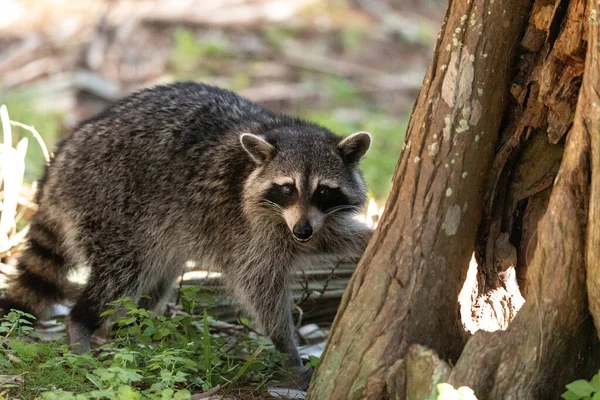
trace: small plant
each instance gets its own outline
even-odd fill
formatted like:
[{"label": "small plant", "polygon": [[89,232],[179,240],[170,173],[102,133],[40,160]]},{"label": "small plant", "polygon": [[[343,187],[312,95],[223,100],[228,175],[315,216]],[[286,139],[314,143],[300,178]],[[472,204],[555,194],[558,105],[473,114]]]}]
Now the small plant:
[{"label": "small plant", "polygon": [[561,397],[566,400],[600,400],[600,371],[589,381],[583,379],[577,380],[567,385],[566,384],[567,391],[562,394]]},{"label": "small plant", "polygon": [[30,336],[36,336],[31,321],[36,318],[30,314],[17,310],[11,310],[9,313],[0,319],[0,348],[11,338],[21,335]]},{"label": "small plant", "polygon": [[314,368],[318,367],[318,366],[320,362],[320,358],[312,355],[311,356],[310,354],[308,363],[305,365],[308,367]]},{"label": "small plant", "polygon": [[[205,310],[199,315],[192,312],[211,297],[199,292],[198,288],[182,289],[181,295],[184,312],[171,318],[156,315],[136,305],[131,298],[123,298],[109,304],[109,309],[102,314],[113,319],[113,339],[98,350],[97,355],[88,354],[78,355],[71,353],[66,345],[58,346],[54,344],[49,356],[40,356],[37,346],[33,350],[39,358],[45,359],[37,369],[43,372],[33,380],[26,377],[27,391],[23,387],[11,389],[21,398],[62,399],[190,399],[191,393],[210,390],[217,387],[223,390],[251,382],[257,391],[264,390],[267,382],[279,374],[285,374],[283,367],[284,357],[269,345],[266,339],[245,337],[233,338],[213,334],[215,323]],[[61,377],[40,384],[41,377],[60,372]],[[10,316],[11,324],[1,325],[14,333],[17,313]],[[23,348],[19,348],[13,353],[22,358]],[[41,346],[36,343],[27,345]]]}]

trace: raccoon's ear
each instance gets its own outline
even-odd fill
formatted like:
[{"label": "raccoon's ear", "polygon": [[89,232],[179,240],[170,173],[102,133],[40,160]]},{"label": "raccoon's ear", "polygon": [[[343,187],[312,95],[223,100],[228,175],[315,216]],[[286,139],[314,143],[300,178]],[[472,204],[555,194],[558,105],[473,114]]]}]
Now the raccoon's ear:
[{"label": "raccoon's ear", "polygon": [[273,156],[276,148],[261,137],[253,134],[245,133],[240,136],[240,140],[241,144],[244,149],[257,164],[262,164],[266,163],[271,160]]},{"label": "raccoon's ear", "polygon": [[346,163],[357,163],[362,158],[369,148],[371,143],[371,135],[366,132],[358,132],[344,138],[338,145],[337,147]]}]

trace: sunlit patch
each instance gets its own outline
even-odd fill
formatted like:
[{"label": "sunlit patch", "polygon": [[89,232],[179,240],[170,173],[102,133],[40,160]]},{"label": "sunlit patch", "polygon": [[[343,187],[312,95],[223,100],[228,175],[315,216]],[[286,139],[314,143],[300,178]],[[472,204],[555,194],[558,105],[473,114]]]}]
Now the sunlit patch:
[{"label": "sunlit patch", "polygon": [[354,218],[359,221],[366,224],[368,226],[373,229],[377,227],[384,210],[384,207],[379,207],[374,199],[369,199],[368,205],[365,212],[357,214]]},{"label": "sunlit patch", "polygon": [[473,253],[469,266],[466,278],[458,297],[458,301],[460,306],[461,319],[464,329],[468,332],[472,334],[479,330],[491,332],[499,330],[506,330],[526,300],[521,295],[516,279],[516,275],[514,266],[510,266],[507,270],[503,272],[506,287],[499,287],[488,292],[480,294],[478,290],[478,283],[477,278],[478,264],[475,257],[475,253]]},{"label": "sunlit patch", "polygon": [[189,271],[183,274],[183,276],[180,280],[187,281],[201,280],[204,279],[217,278],[222,276],[222,273],[203,270],[192,270],[194,271]]}]

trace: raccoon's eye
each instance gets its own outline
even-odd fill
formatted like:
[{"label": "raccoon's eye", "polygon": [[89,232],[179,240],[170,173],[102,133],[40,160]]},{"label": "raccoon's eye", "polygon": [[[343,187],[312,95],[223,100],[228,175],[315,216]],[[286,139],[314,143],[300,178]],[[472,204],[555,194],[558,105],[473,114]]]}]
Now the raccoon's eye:
[{"label": "raccoon's eye", "polygon": [[282,194],[286,196],[290,196],[294,194],[295,190],[295,188],[293,185],[289,184],[283,184],[285,185],[281,185],[281,190]]},{"label": "raccoon's eye", "polygon": [[329,188],[324,186],[320,186],[317,190],[318,195],[323,197],[327,197],[330,193],[330,192]]}]

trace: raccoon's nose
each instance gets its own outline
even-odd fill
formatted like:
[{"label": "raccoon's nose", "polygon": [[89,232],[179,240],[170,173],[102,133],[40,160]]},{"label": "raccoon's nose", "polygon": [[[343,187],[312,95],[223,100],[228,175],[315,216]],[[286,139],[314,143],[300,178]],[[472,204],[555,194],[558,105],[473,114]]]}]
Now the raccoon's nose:
[{"label": "raccoon's nose", "polygon": [[313,229],[308,221],[301,221],[296,224],[293,229],[293,234],[296,240],[303,242],[307,241],[312,237],[313,233]]}]

